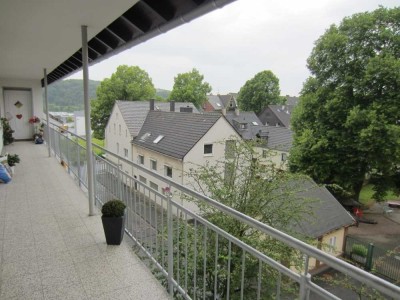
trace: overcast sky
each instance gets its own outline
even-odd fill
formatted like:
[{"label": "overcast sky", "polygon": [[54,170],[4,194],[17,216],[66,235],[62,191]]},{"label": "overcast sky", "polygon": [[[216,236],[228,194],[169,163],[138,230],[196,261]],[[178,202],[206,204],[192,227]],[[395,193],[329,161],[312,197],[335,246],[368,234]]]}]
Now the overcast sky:
[{"label": "overcast sky", "polygon": [[[281,95],[298,95],[305,80],[310,74],[305,64],[315,42],[332,23],[338,24],[345,17],[355,13],[374,10],[380,5],[387,7],[399,6],[399,0],[239,0],[231,4],[128,50],[91,67],[88,72],[91,80],[102,80],[112,75],[120,64],[136,65],[148,72],[156,88],[172,90],[174,78],[178,73],[187,72],[196,67],[212,87],[212,92],[222,94],[239,91],[242,86],[257,73],[264,70],[270,70],[280,79]],[[80,71],[68,78],[83,78]]]}]

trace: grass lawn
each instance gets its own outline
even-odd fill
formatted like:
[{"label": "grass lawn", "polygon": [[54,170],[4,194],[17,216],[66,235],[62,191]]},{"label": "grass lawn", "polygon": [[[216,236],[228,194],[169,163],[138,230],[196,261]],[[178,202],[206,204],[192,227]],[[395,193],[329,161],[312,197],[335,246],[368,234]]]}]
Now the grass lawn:
[{"label": "grass lawn", "polygon": [[[361,203],[367,206],[372,205],[375,201],[372,197],[374,193],[372,184],[366,184],[362,189],[360,193],[360,197],[359,199],[360,203]],[[389,192],[387,196],[384,199],[385,201],[396,200],[400,198],[391,192]]]},{"label": "grass lawn", "polygon": [[[96,139],[97,138],[92,138],[92,143],[93,143],[101,147],[104,147],[104,140]],[[93,151],[94,151],[96,155],[100,155],[104,153],[99,148],[95,147],[93,147]],[[84,148],[86,148],[86,141],[81,139],[78,139],[78,144],[80,145]]]}]

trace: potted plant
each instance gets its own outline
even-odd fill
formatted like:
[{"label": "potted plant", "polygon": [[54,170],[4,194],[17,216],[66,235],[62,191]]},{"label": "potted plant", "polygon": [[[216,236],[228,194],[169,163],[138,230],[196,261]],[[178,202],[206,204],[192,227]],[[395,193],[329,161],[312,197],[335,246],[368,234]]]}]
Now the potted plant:
[{"label": "potted plant", "polygon": [[122,241],[124,233],[125,215],[125,210],[126,206],[125,203],[118,199],[114,199],[107,202],[103,205],[101,210],[102,214],[102,222],[107,244],[110,245],[120,245]]},{"label": "potted plant", "polygon": [[17,154],[9,155],[11,154],[7,155],[7,162],[10,167],[12,175],[16,174],[15,173],[15,165],[18,163],[20,163],[20,159],[18,155]]}]

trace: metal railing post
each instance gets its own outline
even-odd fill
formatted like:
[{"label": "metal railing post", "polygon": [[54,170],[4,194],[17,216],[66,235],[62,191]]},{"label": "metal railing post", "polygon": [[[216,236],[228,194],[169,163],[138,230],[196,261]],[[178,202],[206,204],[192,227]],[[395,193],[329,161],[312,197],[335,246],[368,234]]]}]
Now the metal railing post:
[{"label": "metal railing post", "polygon": [[308,289],[309,284],[311,281],[311,276],[308,272],[307,274],[302,274],[300,280],[300,288],[299,299],[302,300],[306,300],[308,299],[309,291],[309,287]]},{"label": "metal railing post", "polygon": [[50,135],[49,118],[48,99],[48,88],[47,75],[47,71],[45,67],[44,69],[44,96],[45,100],[46,118],[46,122],[47,126],[46,130],[47,136],[47,140],[48,156],[51,157],[50,140],[51,142]]},{"label": "metal railing post", "polygon": [[173,280],[173,226],[172,205],[172,199],[171,186],[169,192],[167,199],[167,213],[168,235],[168,283],[169,293],[172,298],[173,295],[173,283],[172,278]]},{"label": "metal railing post", "polygon": [[374,249],[374,244],[372,243],[371,242],[368,246],[368,250],[366,259],[365,268],[366,271],[371,271],[372,267],[372,261]]},{"label": "metal railing post", "polygon": [[80,148],[78,140],[77,141],[77,148],[78,154],[77,161],[77,165],[78,171],[77,169],[78,177],[78,184],[80,188],[81,186],[81,171],[80,154]]}]

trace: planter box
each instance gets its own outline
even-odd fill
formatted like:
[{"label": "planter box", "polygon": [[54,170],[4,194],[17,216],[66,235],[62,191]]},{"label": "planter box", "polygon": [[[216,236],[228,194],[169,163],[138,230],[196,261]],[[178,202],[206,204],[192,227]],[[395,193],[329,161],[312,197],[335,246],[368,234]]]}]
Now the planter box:
[{"label": "planter box", "polygon": [[124,231],[125,219],[125,215],[121,217],[103,217],[102,215],[102,222],[107,244],[110,245],[120,245],[123,239]]}]

